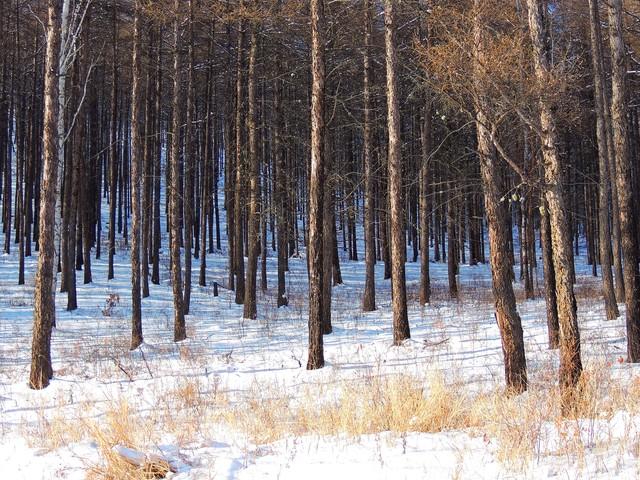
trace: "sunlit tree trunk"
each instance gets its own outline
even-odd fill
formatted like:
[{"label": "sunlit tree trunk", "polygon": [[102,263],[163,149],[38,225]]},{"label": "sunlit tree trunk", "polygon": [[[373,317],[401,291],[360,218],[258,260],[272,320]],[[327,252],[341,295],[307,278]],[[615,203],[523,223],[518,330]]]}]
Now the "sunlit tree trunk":
[{"label": "sunlit tree trunk", "polygon": [[402,166],[400,128],[400,114],[398,92],[395,11],[396,0],[384,0],[386,69],[387,77],[386,81],[388,136],[388,159],[391,238],[391,270],[393,321],[393,345],[399,345],[410,336],[407,307],[404,248],[405,243],[403,223],[404,215]]},{"label": "sunlit tree trunk", "polygon": [[54,238],[56,195],[56,185],[58,169],[58,130],[57,126],[59,106],[58,95],[58,73],[60,48],[61,0],[48,0],[48,13],[44,89],[43,158],[39,228],[39,256],[36,274],[34,300],[34,321],[32,333],[32,349],[29,386],[34,389],[41,389],[47,387],[53,375],[50,347],[52,327],[55,319],[55,307],[54,262],[56,257]]},{"label": "sunlit tree trunk", "polygon": [[[579,333],[577,319],[577,306],[573,288],[572,267],[573,259],[572,238],[569,226],[570,222],[567,212],[566,194],[562,179],[562,166],[558,151],[558,137],[556,129],[556,121],[549,100],[543,97],[540,101],[540,121],[542,133],[542,148],[544,168],[545,194],[549,210],[554,269],[556,278],[556,289],[558,316],[560,331],[560,364],[559,375],[560,385],[563,391],[563,409],[573,408],[573,389],[579,380],[582,370]],[[533,49],[533,59],[537,81],[540,86],[545,85],[552,72],[546,52],[543,13],[543,3],[539,0],[527,0],[529,26]]]},{"label": "sunlit tree trunk", "polygon": [[307,366],[308,370],[324,367],[324,357],[322,323],[322,317],[323,227],[324,175],[324,130],[325,60],[324,61],[325,35],[324,0],[311,0],[310,5],[312,80],[311,117],[311,158],[309,188],[309,224],[308,259],[309,281],[309,350]]},{"label": "sunlit tree trunk", "polygon": [[612,62],[612,80],[611,119],[616,169],[616,181],[618,188],[619,214],[624,275],[627,336],[627,361],[636,363],[640,361],[640,290],[637,243],[634,214],[632,179],[632,167],[629,152],[627,117],[626,79],[627,67],[626,54],[623,33],[622,0],[609,0],[609,34]]},{"label": "sunlit tree trunk", "polygon": [[244,302],[243,317],[249,319],[255,319],[257,315],[256,296],[257,272],[257,259],[260,248],[260,217],[261,213],[260,198],[260,166],[257,148],[256,101],[256,75],[257,35],[254,27],[251,33],[249,56],[248,79],[248,116],[247,121],[248,125],[249,167],[249,200],[248,223],[248,254],[247,273]]}]

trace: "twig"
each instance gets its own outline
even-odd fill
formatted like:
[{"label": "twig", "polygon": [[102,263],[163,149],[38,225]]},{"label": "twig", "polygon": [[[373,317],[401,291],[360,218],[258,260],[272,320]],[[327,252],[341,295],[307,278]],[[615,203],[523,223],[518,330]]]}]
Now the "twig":
[{"label": "twig", "polygon": [[145,356],[144,352],[141,347],[139,350],[140,350],[141,355],[146,367],[151,378],[153,378],[153,375],[151,371]]},{"label": "twig", "polygon": [[133,382],[133,376],[124,368],[119,360],[114,357],[111,357],[117,367],[128,377],[131,382]]}]

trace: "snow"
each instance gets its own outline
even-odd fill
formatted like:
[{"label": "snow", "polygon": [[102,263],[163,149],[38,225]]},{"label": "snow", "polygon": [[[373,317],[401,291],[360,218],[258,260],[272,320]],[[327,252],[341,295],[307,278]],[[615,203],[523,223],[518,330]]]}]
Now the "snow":
[{"label": "snow", "polygon": [[[151,296],[143,301],[144,344],[134,352],[128,350],[130,330],[130,268],[126,248],[118,247],[114,280],[107,281],[107,257],[92,262],[94,283],[85,286],[78,277],[78,311],[66,312],[66,295],[57,294],[57,323],[52,344],[54,379],[46,390],[32,391],[26,386],[29,371],[35,256],[26,260],[26,286],[17,286],[17,255],[0,256],[0,470],[4,479],[80,479],[105,462],[98,436],[100,431],[120,424],[124,430],[154,428],[163,412],[175,410],[177,416],[189,411],[196,434],[180,436],[180,431],[149,431],[147,444],[122,446],[146,454],[160,454],[178,467],[173,479],[315,479],[364,477],[374,479],[475,478],[636,478],[639,470],[640,415],[620,410],[602,418],[573,421],[582,445],[581,458],[563,453],[565,426],[542,421],[539,427],[544,444],[533,461],[518,468],[500,461],[496,437],[469,429],[433,433],[384,431],[365,435],[293,433],[258,445],[246,433],[209,420],[210,412],[198,412],[198,399],[203,396],[233,406],[246,406],[257,393],[267,396],[288,395],[302,402],[309,387],[325,385],[323,402],[331,399],[340,384],[403,374],[425,379],[437,374],[476,393],[502,387],[503,367],[499,333],[494,319],[488,265],[460,266],[461,301],[446,298],[446,265],[431,263],[434,298],[430,305],[419,307],[416,295],[420,265],[408,262],[409,315],[412,337],[403,347],[391,347],[390,282],[383,279],[382,264],[376,265],[377,311],[365,314],[359,309],[364,279],[364,264],[341,259],[344,284],[333,289],[333,334],[325,336],[325,369],[305,371],[307,334],[305,260],[292,258],[287,276],[289,307],[276,309],[276,253],[268,257],[269,291],[258,294],[258,321],[242,320],[242,307],[235,304],[232,292],[221,288],[219,297],[213,297],[213,281],[223,284],[228,272],[225,250],[207,258],[207,288],[196,285],[199,262],[195,259],[191,314],[187,316],[187,341],[174,344],[172,298],[165,244],[160,285],[151,285]],[[600,299],[583,295],[578,300],[584,364],[606,365],[612,380],[627,386],[637,379],[638,368],[618,361],[625,356],[625,317],[606,322]],[[520,302],[529,373],[533,383],[556,377],[558,352],[548,350],[544,298]],[[600,280],[589,277],[590,267],[578,258],[579,288],[596,290]],[[114,293],[121,299],[108,317],[103,314],[106,300]],[[124,417],[110,420],[111,412],[125,411],[123,405],[134,413],[137,424]],[[73,425],[93,425],[74,438]],[[197,405],[191,410],[185,407],[191,400]],[[183,391],[180,403],[174,396]]]}]

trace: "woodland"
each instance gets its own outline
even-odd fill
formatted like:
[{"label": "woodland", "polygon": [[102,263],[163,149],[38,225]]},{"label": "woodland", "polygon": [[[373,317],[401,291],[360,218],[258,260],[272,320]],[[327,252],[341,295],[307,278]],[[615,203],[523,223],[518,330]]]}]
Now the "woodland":
[{"label": "woodland", "polygon": [[[564,473],[571,478],[635,478],[640,468],[640,144],[640,2],[629,0],[4,0],[0,4],[0,190],[3,254],[0,269],[0,413],[0,445],[29,443],[13,461],[17,478],[39,478],[25,472],[34,437],[60,439],[39,448],[52,463],[34,464],[42,478],[68,478],[51,472],[60,460],[82,478],[200,478],[313,477],[310,458],[287,460],[290,442],[315,440],[316,460],[342,479],[363,454],[349,451],[342,460],[331,459],[343,433],[363,442],[412,444],[420,455],[404,464],[401,456],[371,461],[371,478],[477,478],[485,460],[465,460],[443,448],[446,467],[435,467],[426,434],[453,432],[455,449],[464,449],[462,436],[492,458],[486,479],[515,472],[525,478]],[[136,402],[135,389],[153,405],[170,396],[183,404],[168,407],[162,422]],[[215,430],[244,445],[232,454],[209,443]],[[146,432],[143,423],[157,434],[171,432],[171,449],[160,449],[160,437],[133,438],[127,431]],[[236,454],[224,474],[201,459]],[[281,469],[250,471],[265,455]],[[90,439],[94,453],[62,451]],[[98,391],[109,397],[109,411],[94,396]],[[190,455],[175,453],[195,443]],[[95,457],[72,467],[67,461]]]}]

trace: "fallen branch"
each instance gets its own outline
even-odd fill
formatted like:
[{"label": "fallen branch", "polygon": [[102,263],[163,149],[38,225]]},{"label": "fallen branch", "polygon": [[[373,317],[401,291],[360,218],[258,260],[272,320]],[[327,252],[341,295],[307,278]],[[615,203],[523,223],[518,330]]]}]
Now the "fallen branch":
[{"label": "fallen branch", "polygon": [[111,357],[115,364],[129,379],[129,381],[133,382],[133,376],[124,368],[119,360],[114,357]]},{"label": "fallen branch", "polygon": [[445,344],[449,341],[449,338],[447,338],[437,341],[432,341],[426,340],[428,339],[423,340],[424,348],[430,347],[434,347],[439,346]]}]

